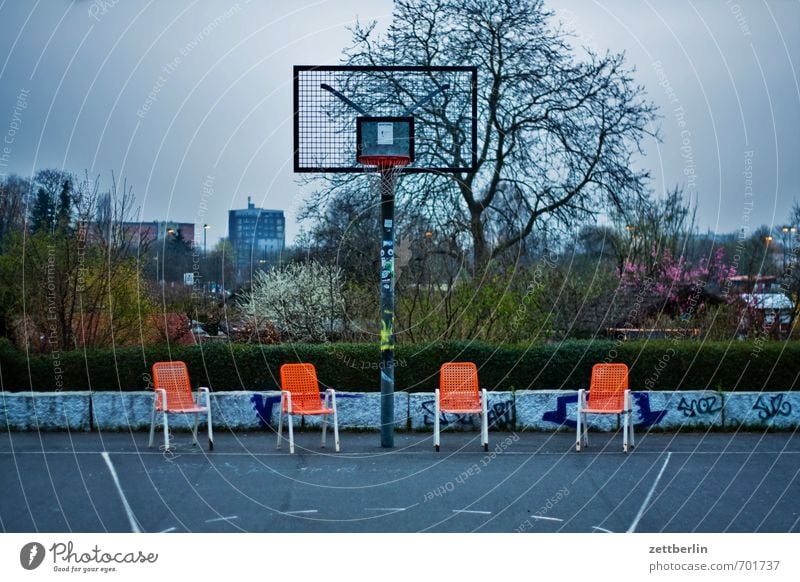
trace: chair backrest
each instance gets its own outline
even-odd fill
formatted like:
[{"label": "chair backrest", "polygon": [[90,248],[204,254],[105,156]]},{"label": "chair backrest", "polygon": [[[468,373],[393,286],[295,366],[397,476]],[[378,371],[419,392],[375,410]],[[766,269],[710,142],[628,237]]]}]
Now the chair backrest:
[{"label": "chair backrest", "polygon": [[188,370],[184,362],[180,361],[154,363],[152,368],[154,389],[158,390],[162,389],[166,391],[167,399],[166,408],[161,400],[161,392],[156,392],[156,405],[158,409],[178,410],[191,408],[195,406],[193,398]]},{"label": "chair backrest", "polygon": [[[314,365],[309,363],[283,364],[280,369],[281,381],[281,390],[291,392],[293,412],[300,412],[304,409],[319,409],[321,405],[319,385]],[[284,411],[287,411],[288,402],[284,402]]]},{"label": "chair backrest", "polygon": [[624,393],[628,388],[628,366],[620,363],[605,363],[593,365],[587,406],[594,409],[620,410],[624,408]]},{"label": "chair backrest", "polygon": [[445,409],[462,409],[480,407],[479,386],[477,368],[473,362],[450,362],[442,365],[440,371],[440,399],[441,407]]}]

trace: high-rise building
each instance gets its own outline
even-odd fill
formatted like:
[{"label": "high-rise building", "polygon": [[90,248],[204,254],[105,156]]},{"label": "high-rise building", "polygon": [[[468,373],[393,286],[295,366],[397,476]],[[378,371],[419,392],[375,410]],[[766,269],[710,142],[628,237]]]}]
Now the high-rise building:
[{"label": "high-rise building", "polygon": [[249,197],[247,209],[229,210],[228,237],[235,251],[236,259],[236,271],[239,276],[247,276],[253,269],[262,268],[274,263],[285,246],[285,219],[283,210],[276,210],[256,208]]}]

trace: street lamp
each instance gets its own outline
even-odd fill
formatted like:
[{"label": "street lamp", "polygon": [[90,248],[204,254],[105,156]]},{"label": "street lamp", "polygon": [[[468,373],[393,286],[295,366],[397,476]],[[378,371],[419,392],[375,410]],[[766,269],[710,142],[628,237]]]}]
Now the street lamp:
[{"label": "street lamp", "polygon": [[210,227],[210,225],[204,223],[203,228],[203,257],[205,258],[207,253],[206,252],[206,235],[207,231]]},{"label": "street lamp", "polygon": [[790,243],[795,237],[798,231],[796,226],[783,225],[785,226],[780,227],[781,234],[781,243],[783,250],[783,267],[785,273],[787,266],[787,253],[791,245]]}]

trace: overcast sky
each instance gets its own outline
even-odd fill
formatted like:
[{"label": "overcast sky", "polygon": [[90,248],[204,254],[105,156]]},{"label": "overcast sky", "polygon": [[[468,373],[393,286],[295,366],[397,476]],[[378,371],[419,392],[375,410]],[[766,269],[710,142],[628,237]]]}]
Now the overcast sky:
[{"label": "overcast sky", "polygon": [[[35,170],[50,167],[101,175],[107,183],[112,170],[132,183],[144,220],[173,220],[211,224],[209,243],[226,234],[227,209],[245,207],[248,195],[259,206],[286,210],[288,243],[299,230],[294,216],[307,193],[296,184],[291,165],[291,67],[295,64],[335,64],[350,41],[349,27],[358,19],[388,23],[393,3],[387,0],[250,1],[40,0],[0,0],[0,173],[32,174]],[[699,229],[727,232],[755,224],[782,225],[800,191],[800,88],[797,69],[800,58],[800,1],[754,2],[717,0],[661,2],[554,0],[547,4],[576,34],[575,42],[601,50],[625,51],[651,98],[661,106],[663,143],[649,142],[642,164],[653,172],[655,192],[682,183],[697,202]],[[745,199],[745,169],[752,170],[753,196]],[[753,202],[749,220],[743,219],[749,199]]]}]

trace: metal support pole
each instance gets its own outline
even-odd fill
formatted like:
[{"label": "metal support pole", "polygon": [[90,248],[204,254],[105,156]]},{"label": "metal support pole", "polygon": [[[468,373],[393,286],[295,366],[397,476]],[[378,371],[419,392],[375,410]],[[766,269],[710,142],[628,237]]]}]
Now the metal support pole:
[{"label": "metal support pole", "polygon": [[381,352],[380,372],[381,402],[381,447],[392,448],[394,444],[394,348],[395,344],[394,323],[395,306],[394,297],[394,202],[396,174],[391,167],[381,167],[380,173],[381,217],[382,238],[380,254],[381,260],[380,304],[381,314],[380,346]]}]

